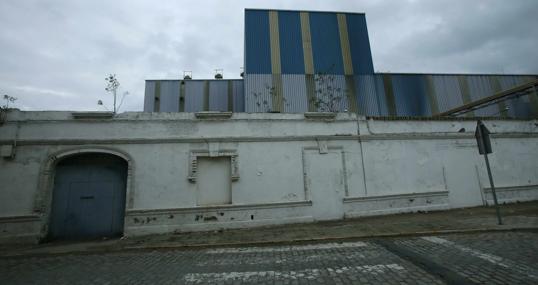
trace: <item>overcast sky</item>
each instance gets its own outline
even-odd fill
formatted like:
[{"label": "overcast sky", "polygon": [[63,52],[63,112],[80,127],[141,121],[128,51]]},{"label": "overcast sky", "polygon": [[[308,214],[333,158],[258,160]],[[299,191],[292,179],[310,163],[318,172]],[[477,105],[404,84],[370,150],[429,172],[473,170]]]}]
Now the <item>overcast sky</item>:
[{"label": "overcast sky", "polygon": [[129,91],[121,111],[142,111],[145,79],[179,79],[185,70],[192,70],[195,79],[212,78],[216,68],[223,68],[225,78],[239,78],[240,68],[243,64],[244,8],[263,8],[365,12],[367,20],[375,70],[386,72],[461,73],[525,73],[538,74],[538,0],[457,0],[337,1],[290,0],[254,1],[191,1],[89,1],[60,1],[0,0],[0,93],[18,97],[15,107],[27,110],[105,110],[96,103],[100,98],[111,109],[111,95],[105,92],[105,78],[108,73],[116,73],[121,85],[120,92]]}]

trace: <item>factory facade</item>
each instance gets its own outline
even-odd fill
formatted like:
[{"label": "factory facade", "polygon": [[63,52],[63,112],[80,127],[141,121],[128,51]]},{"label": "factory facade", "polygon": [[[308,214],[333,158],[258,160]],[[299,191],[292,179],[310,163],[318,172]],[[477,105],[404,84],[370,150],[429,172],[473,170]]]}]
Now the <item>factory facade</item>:
[{"label": "factory facade", "polygon": [[[535,118],[537,94],[527,91],[535,87],[536,75],[478,75],[376,74],[373,70],[364,14],[288,11],[245,10],[245,72],[242,80],[147,80],[144,111],[117,114],[94,112],[40,112],[2,111],[0,122],[0,242],[15,242],[212,230],[341,219],[395,213],[439,210],[492,204],[492,197],[483,160],[477,151],[474,130],[477,116],[487,116],[484,121],[492,134],[493,153],[490,158],[500,203],[538,199],[538,122]],[[468,104],[473,110],[453,117],[436,115]],[[476,103],[487,101],[495,95],[485,109]],[[508,101],[497,99],[515,93]]]}]

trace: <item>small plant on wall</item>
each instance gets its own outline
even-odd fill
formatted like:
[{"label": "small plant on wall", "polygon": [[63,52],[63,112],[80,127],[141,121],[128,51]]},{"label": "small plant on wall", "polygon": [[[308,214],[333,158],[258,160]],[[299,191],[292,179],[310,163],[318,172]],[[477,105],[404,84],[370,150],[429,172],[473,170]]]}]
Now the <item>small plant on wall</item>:
[{"label": "small plant on wall", "polygon": [[18,99],[15,97],[7,95],[3,95],[3,100],[5,101],[4,105],[0,106],[0,124],[1,124],[6,121],[7,115],[7,111],[8,111],[10,107],[10,103],[12,104]]},{"label": "small plant on wall", "polygon": [[346,103],[347,94],[347,90],[340,87],[337,84],[335,76],[331,70],[333,69],[332,67],[326,72],[319,72],[314,75],[314,80],[316,88],[314,98],[310,98],[310,103],[315,107],[318,112],[336,112],[343,111],[341,109],[342,103]]},{"label": "small plant on wall", "polygon": [[[258,110],[261,110],[261,112],[272,113],[277,113],[282,111],[276,110],[273,108],[273,104],[272,102],[279,100],[276,90],[277,89],[273,86],[267,85],[265,87],[266,91],[264,95],[264,93],[260,92],[253,92],[253,95],[256,101],[256,106]],[[282,98],[282,103],[283,101],[284,106],[287,106],[287,102],[285,98]],[[268,98],[271,98],[271,102],[268,101]],[[265,95],[265,94],[269,94],[269,96]]]}]

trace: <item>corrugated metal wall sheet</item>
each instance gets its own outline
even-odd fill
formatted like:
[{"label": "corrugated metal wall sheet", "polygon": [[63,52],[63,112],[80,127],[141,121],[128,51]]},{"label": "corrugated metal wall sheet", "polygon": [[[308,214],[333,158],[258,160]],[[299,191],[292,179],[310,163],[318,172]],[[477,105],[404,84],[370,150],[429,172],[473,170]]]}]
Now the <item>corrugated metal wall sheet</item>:
[{"label": "corrugated metal wall sheet", "polygon": [[344,74],[342,51],[340,43],[339,31],[336,13],[325,13],[317,12],[315,13],[310,13],[310,27],[314,67],[314,72],[319,73]]},{"label": "corrugated metal wall sheet", "polygon": [[[356,97],[359,113],[369,116],[430,116],[494,94],[498,92],[535,79],[531,76],[505,75],[439,75],[417,74],[377,74],[373,75],[354,75],[354,92]],[[323,89],[319,81],[296,75],[282,75],[282,80],[285,103],[284,112],[297,113],[305,112],[305,110],[314,111],[309,105],[309,84],[312,93],[319,97]],[[522,118],[536,117],[538,113],[538,99],[528,96],[525,96],[508,101],[501,105],[497,104],[472,112],[467,116],[502,116]],[[271,105],[271,97],[266,86],[272,86],[271,75],[257,75],[246,77],[245,84],[250,92],[245,93],[247,102],[262,102],[268,100],[267,105]],[[346,94],[352,93],[349,89],[344,76],[336,75],[331,86],[339,89]],[[246,107],[246,112],[263,112],[263,108],[251,104]],[[342,111],[349,110],[349,100],[342,100],[338,109]],[[257,89],[257,98],[253,95]]]},{"label": "corrugated metal wall sheet", "polygon": [[245,66],[245,73],[262,74],[267,74],[271,73],[271,56],[270,49],[269,26],[269,15],[268,11],[256,10],[247,10],[245,13]]},{"label": "corrugated metal wall sheet", "polygon": [[155,81],[151,81],[147,80],[145,86],[144,107],[144,112],[153,112],[155,111],[154,107],[155,99]]},{"label": "corrugated metal wall sheet", "polygon": [[[327,101],[326,94],[332,94],[337,98],[337,111],[354,111],[355,105],[358,113],[370,116],[430,116],[494,94],[495,93],[537,79],[537,76],[506,75],[470,75],[384,74],[345,76],[341,75],[327,75],[331,79],[325,78],[323,83],[317,75],[284,74],[277,76],[270,74],[247,75],[244,80],[146,80],[146,94],[144,102],[144,111],[169,112],[194,112],[208,110],[214,111],[255,112],[272,112],[301,113],[309,111],[320,111],[320,107],[316,110],[314,102]],[[527,95],[468,113],[466,116],[494,116],[518,118],[538,118],[538,95]],[[183,103],[179,98],[185,98]]]},{"label": "corrugated metal wall sheet", "polygon": [[174,112],[225,111],[244,112],[244,97],[243,80],[146,80],[144,107],[144,112]]},{"label": "corrugated metal wall sheet", "polygon": [[209,111],[228,111],[228,81],[209,81]]},{"label": "corrugated metal wall sheet", "polygon": [[[368,116],[430,116],[438,112],[442,112],[485,97],[493,95],[498,92],[538,78],[534,76],[514,75],[451,75],[437,74],[433,75],[423,74],[376,74],[355,76],[357,91],[359,110]],[[533,98],[537,95],[532,95],[510,100],[499,104],[495,104],[469,113],[465,116],[491,116],[523,118],[537,117],[538,113],[538,99]],[[537,101],[533,105],[532,100]]]},{"label": "corrugated metal wall sheet", "polygon": [[300,74],[331,73],[340,75],[365,74],[373,74],[373,67],[371,53],[365,18],[364,14],[324,12],[290,11],[266,10],[246,9],[245,14],[245,74]]},{"label": "corrugated metal wall sheet", "polygon": [[[317,75],[306,75],[284,74],[280,75],[281,81],[275,81],[274,75],[261,75],[257,74],[247,76],[245,80],[245,112],[272,112],[301,113],[311,111],[320,111],[328,106],[322,102],[328,102],[330,98],[336,98],[333,108],[342,112],[350,110],[348,97],[350,94],[346,87],[346,77],[342,75],[328,75],[321,78]],[[273,101],[280,99],[275,93],[278,84],[281,84],[282,96],[282,111],[273,107],[278,105]],[[316,110],[314,102],[318,102],[321,104]]]},{"label": "corrugated metal wall sheet", "polygon": [[185,112],[195,112],[204,110],[204,91],[205,81],[192,81],[188,80],[190,81],[185,81],[185,96],[184,94],[185,102]]},{"label": "corrugated metal wall sheet", "polygon": [[354,74],[373,74],[374,72],[368,33],[367,28],[366,19],[364,14],[347,14],[346,16],[348,35],[352,58],[352,61]]},{"label": "corrugated metal wall sheet", "polygon": [[180,94],[179,90],[180,82],[176,80],[161,80],[160,83],[160,112],[179,112],[179,100]]},{"label": "corrugated metal wall sheet", "polygon": [[271,87],[273,86],[272,75],[270,74],[255,74],[253,75],[245,76],[245,77],[244,86],[245,94],[244,92],[245,100],[245,112],[268,112],[272,111],[272,98]]},{"label": "corrugated metal wall sheet", "polygon": [[303,49],[302,41],[300,17],[298,12],[282,11],[278,13],[279,32],[280,40],[280,49],[281,71],[284,74],[304,74],[305,72]]}]

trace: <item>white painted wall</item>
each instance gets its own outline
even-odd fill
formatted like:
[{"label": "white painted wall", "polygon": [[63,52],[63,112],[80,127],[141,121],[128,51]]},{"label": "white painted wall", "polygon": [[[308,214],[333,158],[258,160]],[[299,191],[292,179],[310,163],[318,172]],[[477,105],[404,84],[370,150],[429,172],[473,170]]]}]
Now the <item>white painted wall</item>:
[{"label": "white painted wall", "polygon": [[[335,120],[306,120],[302,114],[260,114],[236,113],[230,119],[214,120],[196,119],[193,113],[123,113],[112,119],[73,119],[70,112],[28,112],[10,111],[7,122],[0,126],[0,145],[16,144],[16,156],[12,159],[0,158],[0,240],[34,240],[46,234],[54,168],[53,158],[68,152],[84,151],[90,149],[118,154],[129,160],[130,171],[124,232],[129,235],[177,231],[207,230],[300,222],[424,210],[433,210],[481,205],[490,200],[489,185],[482,156],[477,155],[473,121],[394,121],[368,120],[349,114],[339,114]],[[511,202],[538,199],[538,121],[485,121],[493,134],[493,153],[490,158],[501,201]],[[198,206],[198,189],[201,177],[189,179],[192,152],[206,153],[211,158],[230,152],[237,155],[237,177],[231,181],[231,204],[219,206]]]}]

